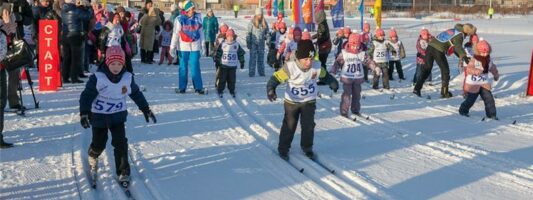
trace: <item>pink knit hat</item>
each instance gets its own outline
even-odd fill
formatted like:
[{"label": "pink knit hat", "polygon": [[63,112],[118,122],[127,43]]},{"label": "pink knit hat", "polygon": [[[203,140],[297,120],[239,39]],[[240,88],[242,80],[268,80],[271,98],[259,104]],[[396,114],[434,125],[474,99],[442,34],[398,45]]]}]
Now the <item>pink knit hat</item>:
[{"label": "pink knit hat", "polygon": [[477,43],[476,47],[478,51],[478,52],[483,53],[489,53],[491,52],[491,48],[489,43],[485,40],[483,40],[482,37],[478,43]]},{"label": "pink knit hat", "polygon": [[377,28],[375,32],[375,35],[378,36],[385,36],[385,33],[383,29],[379,28]]},{"label": "pink knit hat", "polygon": [[105,56],[106,57],[105,60],[106,65],[108,66],[113,62],[119,61],[123,66],[125,63],[125,54],[121,47],[119,46],[112,46],[107,48]]},{"label": "pink knit hat", "polygon": [[389,32],[389,35],[391,38],[396,37],[397,39],[397,33],[395,29],[393,28],[391,28]]}]

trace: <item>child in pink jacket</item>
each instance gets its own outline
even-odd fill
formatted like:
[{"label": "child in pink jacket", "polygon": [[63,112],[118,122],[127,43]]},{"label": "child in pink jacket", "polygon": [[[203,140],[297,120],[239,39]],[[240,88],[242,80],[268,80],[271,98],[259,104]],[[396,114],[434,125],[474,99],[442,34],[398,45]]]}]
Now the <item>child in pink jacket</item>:
[{"label": "child in pink jacket", "polygon": [[492,73],[494,81],[498,81],[499,77],[498,71],[490,56],[491,50],[491,45],[485,40],[481,39],[474,47],[474,55],[466,67],[466,72],[467,76],[464,88],[467,93],[465,101],[460,105],[459,113],[464,116],[469,116],[469,111],[475,102],[478,96],[481,96],[485,104],[486,117],[497,120],[495,103],[494,98],[491,92],[491,77],[489,77],[489,72]]},{"label": "child in pink jacket", "polygon": [[345,117],[349,117],[348,112],[351,109],[352,114],[360,115],[360,110],[361,84],[366,81],[364,79],[363,65],[367,65],[370,69],[374,70],[376,74],[380,74],[381,70],[369,56],[361,48],[363,40],[361,34],[353,33],[349,36],[347,44],[344,48],[338,55],[334,64],[330,70],[332,74],[336,74],[340,71],[340,79],[343,84],[343,90],[340,106],[340,114]]}]

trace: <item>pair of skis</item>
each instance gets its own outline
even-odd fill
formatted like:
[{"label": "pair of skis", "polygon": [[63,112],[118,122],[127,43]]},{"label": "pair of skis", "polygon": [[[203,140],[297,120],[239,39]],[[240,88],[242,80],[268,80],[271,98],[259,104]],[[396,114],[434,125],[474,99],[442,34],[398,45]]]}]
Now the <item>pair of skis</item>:
[{"label": "pair of skis", "polygon": [[[335,170],[333,169],[332,169],[321,162],[317,159],[317,155],[316,154],[312,157],[304,156],[309,159],[315,163],[319,166],[331,173],[334,174],[335,174]],[[297,166],[294,163],[290,162],[289,158],[287,156],[287,159],[281,157],[279,158],[287,162],[293,167],[301,173],[303,173],[305,169],[305,168]]]},{"label": "pair of skis", "polygon": [[[123,181],[121,182],[120,180],[116,179],[117,183],[119,184],[123,191],[125,195],[128,199],[134,200],[129,187],[130,186],[130,182],[128,181]],[[94,189],[96,189],[97,185],[97,169],[91,167],[89,174],[91,186]]]}]

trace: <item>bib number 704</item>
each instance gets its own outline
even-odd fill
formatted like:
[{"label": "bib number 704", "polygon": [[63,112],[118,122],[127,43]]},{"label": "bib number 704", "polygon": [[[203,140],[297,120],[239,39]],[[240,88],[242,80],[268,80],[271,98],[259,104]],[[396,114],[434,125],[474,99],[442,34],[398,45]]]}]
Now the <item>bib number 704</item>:
[{"label": "bib number 704", "polygon": [[315,86],[312,84],[311,84],[307,87],[292,87],[291,89],[291,93],[294,95],[307,96],[305,95],[311,94],[315,92]]}]

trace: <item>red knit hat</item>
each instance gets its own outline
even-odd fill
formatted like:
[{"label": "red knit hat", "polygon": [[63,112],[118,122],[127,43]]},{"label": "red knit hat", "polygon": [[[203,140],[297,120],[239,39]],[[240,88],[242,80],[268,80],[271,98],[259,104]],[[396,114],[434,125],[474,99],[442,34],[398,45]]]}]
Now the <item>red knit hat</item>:
[{"label": "red knit hat", "polygon": [[362,41],[361,35],[356,33],[353,33],[352,35],[351,33],[348,39],[348,44],[351,45],[355,45],[359,46]]},{"label": "red knit hat", "polygon": [[370,24],[369,23],[365,21],[363,25],[363,31],[366,32],[370,32]]},{"label": "red knit hat", "polygon": [[377,28],[375,32],[375,35],[378,36],[385,36],[385,33],[383,29],[379,28]]},{"label": "red knit hat", "polygon": [[230,36],[234,38],[235,38],[235,33],[233,29],[229,28],[226,32],[226,37],[230,37]]},{"label": "red knit hat", "polygon": [[229,27],[227,26],[229,25],[223,24],[222,24],[219,29],[220,29],[220,33],[225,34]]},{"label": "red knit hat", "polygon": [[112,46],[107,48],[105,56],[106,57],[105,60],[106,65],[108,66],[113,62],[119,61],[123,66],[125,63],[125,56],[124,52],[120,46]]},{"label": "red knit hat", "polygon": [[302,38],[300,39],[305,40],[311,40],[311,36],[310,31],[309,33],[307,29],[304,29],[304,30],[302,34]]},{"label": "red knit hat", "polygon": [[489,53],[491,52],[491,48],[489,43],[485,40],[482,37],[478,43],[477,43],[476,47],[479,53]]},{"label": "red knit hat", "polygon": [[420,35],[423,36],[429,37],[429,30],[423,27],[420,32]]},{"label": "red knit hat", "polygon": [[344,27],[343,32],[345,34],[350,34],[351,32],[351,28],[349,26],[345,26],[347,27]]},{"label": "red knit hat", "polygon": [[396,30],[392,27],[389,32],[389,35],[391,38],[396,37],[397,39],[397,34]]}]

